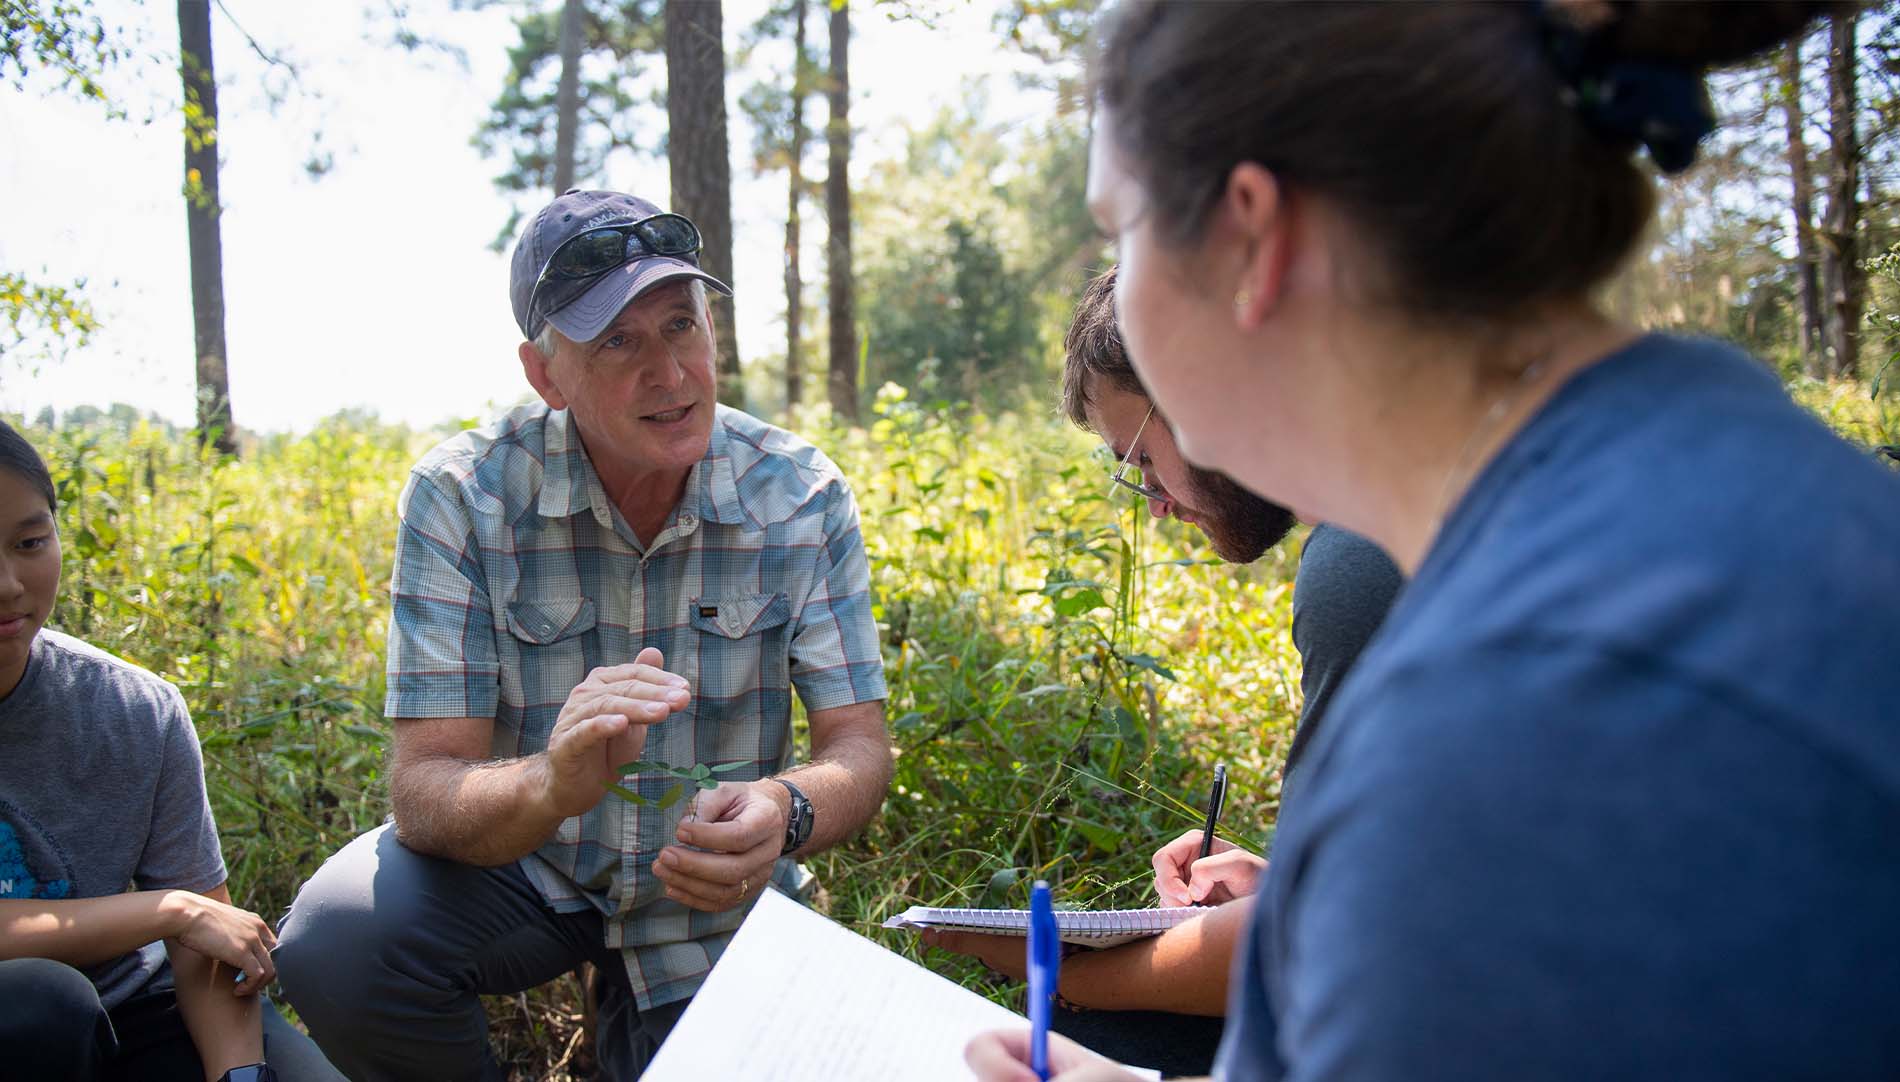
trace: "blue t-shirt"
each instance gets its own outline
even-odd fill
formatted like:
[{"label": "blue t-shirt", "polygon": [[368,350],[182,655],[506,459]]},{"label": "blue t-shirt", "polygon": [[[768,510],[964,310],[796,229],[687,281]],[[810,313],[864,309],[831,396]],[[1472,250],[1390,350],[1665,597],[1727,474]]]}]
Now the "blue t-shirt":
[{"label": "blue t-shirt", "polygon": [[1723,344],[1652,335],[1574,377],[1480,474],[1337,699],[1305,758],[1300,799],[1288,805],[1234,990],[1218,1074],[1227,1079],[1900,1078],[1900,480],[1795,407],[1765,368]]}]

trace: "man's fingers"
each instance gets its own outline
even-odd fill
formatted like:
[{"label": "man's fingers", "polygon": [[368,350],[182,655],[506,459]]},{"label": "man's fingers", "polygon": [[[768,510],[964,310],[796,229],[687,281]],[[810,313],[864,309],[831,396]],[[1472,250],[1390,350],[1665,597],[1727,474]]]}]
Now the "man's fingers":
[{"label": "man's fingers", "polygon": [[760,845],[738,854],[698,851],[681,846],[668,846],[662,850],[654,864],[655,875],[668,882],[696,881],[724,886],[736,885],[748,880],[755,883],[770,875],[777,855],[777,848]]},{"label": "man's fingers", "polygon": [[584,760],[595,748],[627,730],[631,720],[623,714],[604,714],[588,718],[575,724],[549,748],[550,756],[567,760],[570,764]]},{"label": "man's fingers", "polygon": [[646,696],[601,695],[587,700],[588,710],[597,714],[621,714],[635,724],[650,724],[666,718],[673,710],[684,706],[687,698],[684,692],[679,692],[676,700],[670,697],[658,695]]},{"label": "man's fingers", "polygon": [[[669,672],[659,666],[637,662],[596,667],[588,675],[587,680],[598,687],[631,682],[642,682],[664,687],[688,688],[688,683],[683,676]],[[650,651],[657,655],[657,650]]]}]

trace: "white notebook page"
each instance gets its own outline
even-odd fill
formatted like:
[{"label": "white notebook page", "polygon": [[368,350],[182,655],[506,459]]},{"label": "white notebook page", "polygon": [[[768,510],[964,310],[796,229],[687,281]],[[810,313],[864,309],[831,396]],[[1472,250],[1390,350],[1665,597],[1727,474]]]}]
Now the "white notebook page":
[{"label": "white notebook page", "polygon": [[1024,1018],[838,925],[770,889],[761,898],[642,1077],[645,1082],[706,1082],[710,1079],[780,1080],[970,1082],[973,1076],[963,1061],[963,1047],[973,1035],[990,1028],[1028,1025]]}]

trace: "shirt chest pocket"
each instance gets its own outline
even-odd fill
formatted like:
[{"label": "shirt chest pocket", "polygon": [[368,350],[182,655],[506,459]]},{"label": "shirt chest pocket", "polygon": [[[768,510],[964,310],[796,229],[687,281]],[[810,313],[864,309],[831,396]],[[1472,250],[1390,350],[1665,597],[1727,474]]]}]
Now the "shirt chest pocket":
[{"label": "shirt chest pocket", "polygon": [[520,708],[519,745],[512,754],[529,754],[543,749],[560,710],[573,688],[580,684],[597,661],[596,610],[593,600],[585,597],[547,597],[510,603],[504,616],[519,660],[515,665],[502,664],[503,700]]},{"label": "shirt chest pocket", "polygon": [[696,704],[702,719],[723,723],[750,721],[756,732],[758,721],[777,712],[776,708],[789,694],[788,624],[791,606],[784,592],[695,598],[688,600],[688,616],[697,655]]}]

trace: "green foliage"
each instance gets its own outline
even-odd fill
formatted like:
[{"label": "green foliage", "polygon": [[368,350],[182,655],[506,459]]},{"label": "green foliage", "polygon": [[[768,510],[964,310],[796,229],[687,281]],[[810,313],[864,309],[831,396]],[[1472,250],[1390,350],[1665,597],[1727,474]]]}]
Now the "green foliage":
[{"label": "green foliage", "polygon": [[[657,85],[648,75],[648,62],[662,51],[661,0],[586,0],[581,21],[580,117],[575,150],[574,183],[582,185],[602,179],[610,157],[617,152],[652,153],[665,149],[650,133],[664,130],[664,113],[655,118],[654,107],[664,105],[663,63],[653,66],[662,75]],[[503,193],[548,193],[555,177],[555,151],[561,3],[533,6],[516,20],[519,39],[508,51],[509,65],[502,89],[471,142],[486,155],[506,159],[507,167],[493,182]],[[498,248],[511,243],[521,212],[519,208],[497,236]],[[644,98],[636,93],[644,86],[650,91]]]},{"label": "green foliage", "polygon": [[78,281],[69,286],[38,283],[14,272],[0,271],[0,359],[10,358],[31,363],[61,355],[66,349],[83,347],[100,327],[90,302],[83,297],[84,281]]},{"label": "green foliage", "polygon": [[120,115],[120,109],[100,81],[105,72],[119,62],[125,54],[117,40],[119,31],[109,33],[90,0],[0,0],[0,78],[9,81],[22,90],[30,73],[47,71],[62,90],[103,105],[110,115]]},{"label": "green foliage", "polygon": [[973,119],[986,110],[980,94],[959,110],[946,109],[911,134],[904,156],[876,167],[856,197],[859,309],[869,352],[868,386],[891,380],[929,394],[996,404],[1025,386],[1045,386],[1057,360],[1052,351],[1080,286],[1101,258],[1101,243],[1085,213],[1080,188],[1085,173],[1086,133],[1078,118],[1056,119],[1032,133],[990,126]]}]

